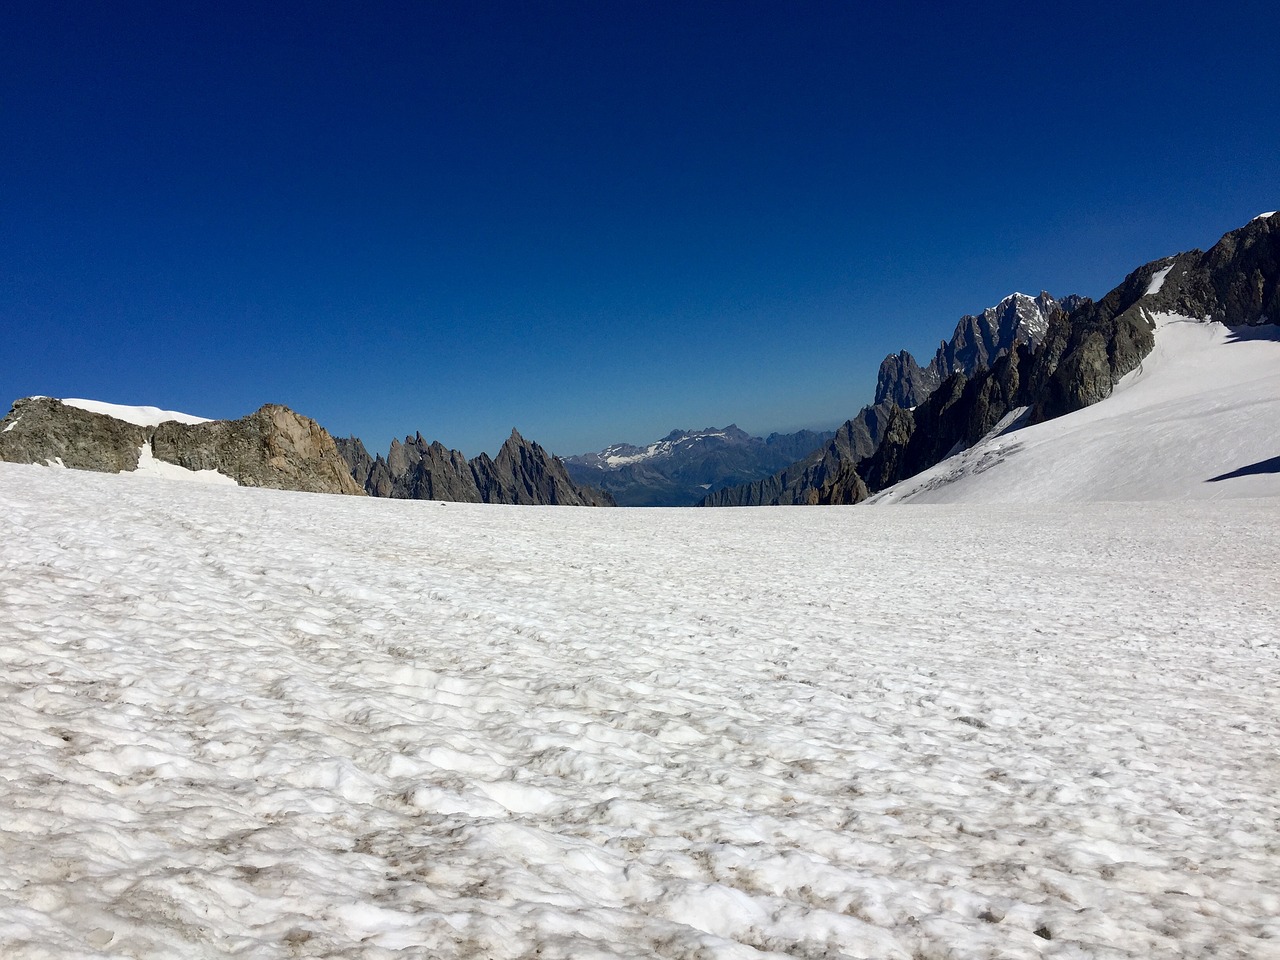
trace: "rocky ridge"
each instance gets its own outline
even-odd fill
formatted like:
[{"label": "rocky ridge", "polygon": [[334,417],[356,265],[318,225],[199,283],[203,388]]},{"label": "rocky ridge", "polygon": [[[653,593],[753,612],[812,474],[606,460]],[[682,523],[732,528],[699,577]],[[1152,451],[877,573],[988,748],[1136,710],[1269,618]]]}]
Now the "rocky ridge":
[{"label": "rocky ridge", "polygon": [[[929,366],[923,368],[907,350],[884,358],[879,371],[875,401],[840,427],[833,439],[772,475],[755,481],[711,492],[700,501],[701,506],[791,505],[856,503],[868,495],[865,486],[848,482],[849,471],[843,464],[854,465],[876,453],[895,409],[914,406],[932,394],[947,377],[957,373],[972,373],[1020,343],[1035,343],[1046,333],[1049,315],[1063,304],[1078,305],[1083,299],[1074,295],[1058,301],[1044,291],[1035,298],[1016,292],[978,315],[967,315],[958,321],[951,340],[942,342]],[[838,475],[846,478],[842,483],[833,481]]]},{"label": "rocky ridge", "polygon": [[[877,405],[858,414],[866,426],[869,411],[875,409],[876,443],[871,452],[833,443],[758,485],[723,491],[702,501],[708,506],[823,502],[823,489],[848,495],[845,503],[858,502],[860,491],[854,484],[824,488],[825,478],[851,468],[872,493],[906,478],[975,443],[1008,417],[1024,425],[1057,417],[1105,399],[1122,376],[1137,367],[1154,346],[1153,314],[1172,313],[1236,327],[1280,321],[1280,216],[1263,216],[1227,234],[1207,252],[1193,250],[1138,267],[1101,300],[1036,298],[1037,310],[1049,308],[1043,330],[1028,327],[991,358],[990,348],[1001,340],[985,338],[979,318],[963,318],[951,349],[941,348],[929,368],[920,368],[908,352],[889,357],[881,367]],[[961,363],[923,398],[912,392],[923,388],[953,360]],[[988,365],[963,370],[963,364],[986,354]],[[891,400],[916,400],[912,410]],[[858,417],[841,429],[851,435]]]},{"label": "rocky ridge", "polygon": [[980,369],[989,368],[999,355],[1009,352],[1016,343],[1037,346],[1048,330],[1049,318],[1058,310],[1069,312],[1082,304],[1084,298],[1072,294],[1059,300],[1042,291],[1037,297],[1015,292],[977,315],[966,315],[959,320],[950,340],[942,341],[928,366],[922,368],[908,350],[886,357],[879,368],[875,403],[889,402],[901,407],[914,407],[929,395],[948,377],[956,373],[971,374]]},{"label": "rocky ridge", "polygon": [[427,443],[421,433],[392,441],[387,456],[371,456],[359,438],[338,439],[337,446],[355,483],[371,496],[407,499],[534,505],[614,506],[609,494],[576,484],[570,477],[563,462],[514,430],[493,459],[483,454],[469,460],[460,451],[448,449],[437,441]]},{"label": "rocky ridge", "polygon": [[70,405],[53,398],[35,397],[17,400],[0,427],[0,459],[11,462],[58,464],[69,468],[112,473],[136,470],[145,449],[157,460],[192,470],[215,470],[243,486],[355,495],[364,494],[350,476],[331,436],[315,422],[281,405],[268,404],[242,419],[186,423],[168,420],[155,425],[142,425]]}]

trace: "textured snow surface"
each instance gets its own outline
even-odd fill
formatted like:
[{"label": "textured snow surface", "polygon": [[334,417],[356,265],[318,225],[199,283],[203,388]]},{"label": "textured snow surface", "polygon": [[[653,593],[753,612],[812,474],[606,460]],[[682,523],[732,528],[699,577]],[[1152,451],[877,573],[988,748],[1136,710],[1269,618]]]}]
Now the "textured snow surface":
[{"label": "textured snow surface", "polygon": [[1280,501],[1019,508],[600,510],[380,501],[185,484],[0,463],[0,957],[877,958],[1280,957],[1280,649],[1277,645]]},{"label": "textured snow surface", "polygon": [[179,412],[163,410],[153,406],[133,406],[116,404],[102,401],[72,398],[60,400],[63,404],[91,412],[106,415],[132,424],[144,426],[154,426],[167,421],[175,421],[186,424],[194,424],[211,422],[207,419]]},{"label": "textured snow surface", "polygon": [[1156,346],[1138,369],[1125,376],[1108,399],[1063,417],[1006,433],[1004,423],[978,444],[875,496],[872,503],[989,503],[1172,500],[1280,496],[1280,445],[1275,426],[1280,420],[1280,326],[1231,328],[1171,315],[1157,315]]}]

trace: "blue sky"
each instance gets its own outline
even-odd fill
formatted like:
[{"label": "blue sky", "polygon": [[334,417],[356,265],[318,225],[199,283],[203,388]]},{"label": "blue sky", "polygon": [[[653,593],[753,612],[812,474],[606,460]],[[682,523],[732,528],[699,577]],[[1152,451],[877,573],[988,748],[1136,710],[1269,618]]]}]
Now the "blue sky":
[{"label": "blue sky", "polygon": [[835,425],[869,401],[881,357],[904,347],[926,357],[958,320],[1015,290],[1102,295],[1140,263],[1214,240],[1280,201],[1280,150],[1274,46],[1280,19],[1274,4],[1011,4],[699,3],[42,3],[6,3],[0,28],[0,401],[35,393],[157,405],[212,417],[241,417],[265,401],[284,403],[377,450],[413,430],[473,454],[498,447],[512,426],[561,455],[732,421],[753,432]]}]

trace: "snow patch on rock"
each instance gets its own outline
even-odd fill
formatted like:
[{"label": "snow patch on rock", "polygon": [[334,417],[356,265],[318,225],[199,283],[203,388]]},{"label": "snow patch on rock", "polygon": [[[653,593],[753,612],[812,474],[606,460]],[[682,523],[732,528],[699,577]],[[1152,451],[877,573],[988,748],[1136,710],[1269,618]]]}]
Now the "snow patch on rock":
[{"label": "snow patch on rock", "polygon": [[89,399],[69,398],[60,400],[65,405],[110,417],[140,426],[155,426],[167,421],[175,421],[186,424],[195,424],[212,422],[208,419],[174,411],[163,410],[153,406],[137,406],[123,405]]},{"label": "snow patch on rock", "polygon": [[122,474],[135,476],[154,477],[165,479],[209,484],[238,485],[234,479],[216,470],[203,470],[193,471],[179,465],[156,459],[149,442],[139,448],[138,467],[133,471],[121,471]]}]

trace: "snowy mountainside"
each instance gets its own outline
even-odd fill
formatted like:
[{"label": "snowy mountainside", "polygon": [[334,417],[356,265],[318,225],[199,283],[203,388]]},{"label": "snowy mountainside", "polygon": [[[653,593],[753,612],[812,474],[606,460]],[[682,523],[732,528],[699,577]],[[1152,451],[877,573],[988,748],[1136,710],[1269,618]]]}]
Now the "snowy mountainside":
[{"label": "snowy mountainside", "polygon": [[621,506],[686,506],[695,504],[710,491],[764,477],[827,441],[832,434],[810,431],[754,437],[732,424],[725,427],[709,427],[699,430],[677,429],[649,445],[614,444],[598,452],[565,458],[565,465],[576,482],[608,491]]},{"label": "snowy mountainside", "polygon": [[[1116,501],[1280,496],[1280,441],[1276,441],[1275,424],[1280,421],[1280,326],[1230,327],[1170,314],[1156,314],[1155,347],[1137,368],[1122,378],[1109,397],[1083,409],[1028,427],[1011,415],[979,443],[871,497],[870,503],[991,503]],[[1157,292],[1169,270],[1165,268],[1150,285]]]},{"label": "snowy mountainside", "polygon": [[[1040,344],[1021,343],[971,374],[955,371],[911,409],[887,401],[865,409],[836,434],[858,437],[858,420],[875,415],[875,448],[862,452],[853,444],[832,444],[764,481],[721,492],[702,501],[706,506],[739,506],[776,503],[854,503],[932,468],[958,451],[972,447],[1020,408],[1026,408],[1026,423],[1040,423],[1079,411],[1107,398],[1126,375],[1138,368],[1155,346],[1153,315],[1168,314],[1222,323],[1247,335],[1247,328],[1273,325],[1280,316],[1280,225],[1275,218],[1260,217],[1222,236],[1208,251],[1191,250],[1137,267],[1099,301],[1080,299],[1069,312],[1054,310]],[[909,372],[920,373],[909,354],[903,354]]]},{"label": "snowy mountainside", "polygon": [[1274,573],[1280,563],[1276,501],[846,510],[559,510],[303,495],[0,464],[0,536],[1,872],[0,955],[18,960],[124,957],[531,958],[778,960],[789,957],[1266,958],[1280,941],[1280,785]]}]

